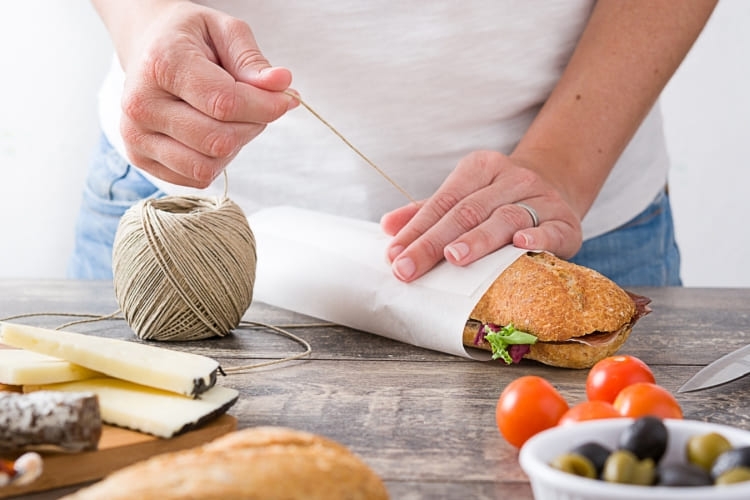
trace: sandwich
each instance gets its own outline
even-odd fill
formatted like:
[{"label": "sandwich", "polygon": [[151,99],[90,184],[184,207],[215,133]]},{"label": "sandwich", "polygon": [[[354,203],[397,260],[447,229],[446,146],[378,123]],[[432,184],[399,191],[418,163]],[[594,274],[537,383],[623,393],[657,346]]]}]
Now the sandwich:
[{"label": "sandwich", "polygon": [[627,292],[611,280],[594,270],[557,258],[548,252],[523,254],[500,274],[477,303],[466,323],[463,334],[463,345],[492,351],[494,360],[500,358],[509,364],[531,359],[552,366],[570,368],[589,368],[598,361],[617,352],[628,338],[636,321],[651,310],[647,307],[651,299]]}]

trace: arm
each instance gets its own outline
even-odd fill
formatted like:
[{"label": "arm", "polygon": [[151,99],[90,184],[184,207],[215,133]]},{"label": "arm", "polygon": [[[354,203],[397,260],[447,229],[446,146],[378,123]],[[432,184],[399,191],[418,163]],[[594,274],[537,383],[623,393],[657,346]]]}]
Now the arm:
[{"label": "arm", "polygon": [[263,56],[248,25],[221,12],[183,0],[137,0],[125,2],[114,0],[92,0],[109,33],[126,77],[123,93],[121,131],[130,161],[154,175],[170,182],[195,187],[205,187],[219,174],[245,144],[262,132],[266,125],[299,103],[285,92],[291,83],[291,74],[286,68],[272,67]]},{"label": "arm", "polygon": [[[537,117],[510,156],[494,152],[474,152],[463,159],[434,195],[422,204],[405,206],[385,215],[381,221],[384,232],[395,236],[387,251],[395,275],[406,282],[416,279],[444,258],[457,265],[468,264],[501,247],[511,243],[523,248],[549,251],[567,259],[579,250],[582,240],[580,222],[591,206],[614,164],[701,31],[716,4],[716,0],[684,1],[678,0],[599,0],[564,73]],[[539,227],[533,229],[529,215],[515,202],[523,202],[535,208],[541,220]]]},{"label": "arm", "polygon": [[511,156],[515,161],[534,170],[554,185],[571,205],[580,219],[586,214],[615,163],[700,33],[716,4],[716,0],[697,0],[686,2],[678,0],[605,0],[597,2],[588,24],[562,77],[537,117]]}]

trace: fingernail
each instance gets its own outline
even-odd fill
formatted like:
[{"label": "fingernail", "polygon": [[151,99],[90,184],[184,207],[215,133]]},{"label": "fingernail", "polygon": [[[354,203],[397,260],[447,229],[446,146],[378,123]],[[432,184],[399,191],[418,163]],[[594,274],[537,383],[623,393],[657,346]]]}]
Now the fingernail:
[{"label": "fingernail", "polygon": [[389,263],[393,263],[394,259],[404,251],[405,247],[401,245],[397,245],[395,246],[390,248],[387,252],[387,256]]},{"label": "fingernail", "polygon": [[455,261],[459,262],[465,258],[469,253],[470,248],[466,243],[462,242],[458,242],[453,244],[446,247],[446,251]]},{"label": "fingernail", "polygon": [[534,249],[535,241],[533,237],[526,233],[516,233],[516,237],[519,239],[521,244],[517,244],[515,245],[523,248],[530,249]]},{"label": "fingernail", "polygon": [[409,280],[414,274],[416,270],[416,267],[412,259],[407,257],[400,259],[396,260],[393,264],[393,269],[394,273],[397,277],[403,281]]}]

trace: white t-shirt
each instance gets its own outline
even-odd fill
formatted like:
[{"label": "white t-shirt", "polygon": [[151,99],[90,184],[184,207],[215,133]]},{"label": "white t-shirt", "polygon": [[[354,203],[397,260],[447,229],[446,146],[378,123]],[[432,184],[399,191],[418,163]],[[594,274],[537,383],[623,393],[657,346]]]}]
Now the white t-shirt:
[{"label": "white t-shirt", "polygon": [[[289,68],[295,78],[291,87],[356,146],[416,199],[429,197],[463,156],[474,150],[487,149],[510,153],[559,79],[594,6],[592,0],[463,0],[437,0],[430,2],[328,0],[273,2],[260,1],[200,1],[249,22],[262,51],[272,64]],[[377,221],[383,213],[409,201],[301,106],[268,126],[261,135],[248,144],[228,168],[228,195],[248,213],[273,205],[292,205]],[[649,114],[610,175],[582,225],[586,239],[616,228],[643,210],[665,184],[669,165],[658,104]],[[119,153],[126,155],[119,130],[122,71],[115,60],[99,95],[102,129]],[[182,194],[195,191],[151,179],[168,194]],[[222,176],[203,194],[219,194],[225,189]]]}]

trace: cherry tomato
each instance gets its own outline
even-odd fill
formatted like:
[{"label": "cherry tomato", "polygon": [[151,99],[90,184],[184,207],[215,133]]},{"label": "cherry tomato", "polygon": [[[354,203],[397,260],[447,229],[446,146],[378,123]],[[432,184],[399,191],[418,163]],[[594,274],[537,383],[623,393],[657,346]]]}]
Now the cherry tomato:
[{"label": "cherry tomato", "polygon": [[664,418],[683,418],[682,410],[679,404],[673,395],[661,386],[651,383],[643,382],[639,382],[624,388],[618,395],[613,404],[614,406],[622,416],[635,418],[649,415]]},{"label": "cherry tomato", "polygon": [[656,383],[652,370],[641,360],[633,356],[625,355],[615,355],[601,360],[592,367],[588,374],[586,384],[586,392],[589,400],[600,400],[613,403],[619,392],[624,388],[634,383],[641,382]]},{"label": "cherry tomato", "polygon": [[585,401],[572,407],[561,416],[558,425],[564,425],[589,420],[612,418],[618,418],[622,416],[612,404],[604,401],[596,400],[591,401]]},{"label": "cherry tomato", "polygon": [[538,376],[522,376],[508,384],[499,398],[496,409],[496,422],[499,430],[503,437],[512,445],[519,448],[532,436],[541,431],[555,426],[561,417],[569,408],[565,399],[548,381]]}]

